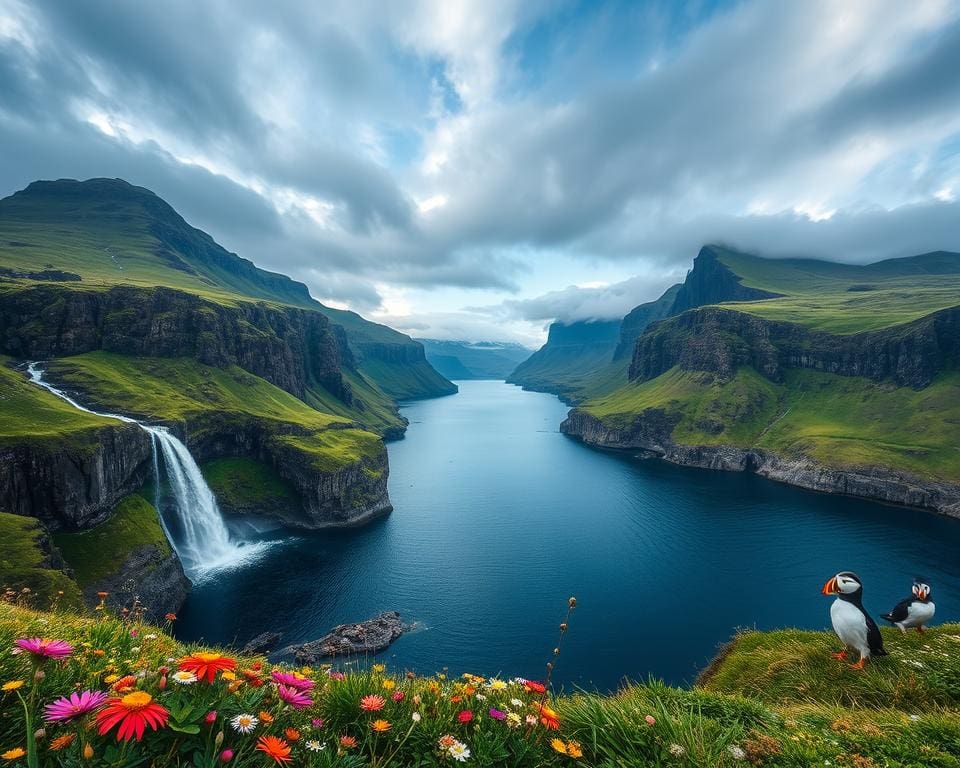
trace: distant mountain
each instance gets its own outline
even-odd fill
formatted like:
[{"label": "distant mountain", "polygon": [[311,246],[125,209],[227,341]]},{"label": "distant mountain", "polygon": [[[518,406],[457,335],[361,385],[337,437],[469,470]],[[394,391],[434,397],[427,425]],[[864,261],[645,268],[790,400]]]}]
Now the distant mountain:
[{"label": "distant mountain", "polygon": [[529,357],[531,350],[519,344],[508,342],[474,342],[426,339],[417,339],[424,347],[427,360],[445,377],[452,380],[463,379],[484,379],[503,380],[507,378],[517,365]]},{"label": "distant mountain", "polygon": [[38,283],[55,283],[67,288],[103,290],[112,286],[172,287],[221,304],[234,304],[239,298],[319,311],[343,328],[358,369],[389,397],[398,399],[449,394],[457,389],[427,363],[422,347],[408,336],[349,312],[326,307],[310,297],[306,286],[283,275],[266,271],[220,246],[210,235],[189,225],[169,204],[147,189],[116,179],[101,178],[79,181],[67,179],[36,182],[0,202],[0,287]]}]

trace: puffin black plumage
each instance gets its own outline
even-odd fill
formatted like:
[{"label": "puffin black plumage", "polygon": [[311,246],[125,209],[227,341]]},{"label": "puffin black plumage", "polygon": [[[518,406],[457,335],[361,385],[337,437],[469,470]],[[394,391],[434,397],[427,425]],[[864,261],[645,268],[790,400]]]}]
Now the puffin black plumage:
[{"label": "puffin black plumage", "polygon": [[908,628],[915,628],[919,634],[924,631],[923,626],[931,621],[935,613],[935,605],[930,598],[931,589],[922,579],[916,578],[913,583],[911,596],[901,601],[888,613],[880,616],[895,626],[905,633]]},{"label": "puffin black plumage", "polygon": [[862,603],[863,584],[855,573],[845,571],[837,574],[826,582],[822,590],[823,595],[833,595],[837,598],[831,606],[831,619],[834,630],[845,646],[843,650],[832,655],[838,659],[847,659],[848,649],[856,650],[860,656],[859,660],[851,666],[855,669],[862,669],[867,659],[876,656],[887,655],[878,626],[865,610]]}]

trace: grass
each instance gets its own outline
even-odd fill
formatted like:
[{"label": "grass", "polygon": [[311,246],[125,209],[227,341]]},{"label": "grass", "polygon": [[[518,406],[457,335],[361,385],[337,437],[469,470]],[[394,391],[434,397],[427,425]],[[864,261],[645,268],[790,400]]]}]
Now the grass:
[{"label": "grass", "polygon": [[207,462],[201,468],[204,478],[213,491],[221,509],[236,513],[254,513],[273,508],[295,509],[300,503],[299,497],[293,487],[278,474],[275,469],[261,462],[246,458],[222,458]]},{"label": "grass", "polygon": [[[9,647],[18,637],[45,636],[66,640],[75,648],[67,662],[46,664],[43,679],[33,679],[26,657],[0,654],[0,681],[24,680],[24,687],[0,697],[0,750],[26,746],[26,729],[19,694],[35,717],[46,702],[80,688],[105,689],[122,682],[148,694],[170,714],[166,726],[120,748],[112,737],[76,724],[47,723],[37,751],[39,765],[218,765],[223,749],[231,750],[227,764],[241,768],[263,768],[274,763],[254,748],[262,735],[282,739],[296,766],[353,768],[422,768],[457,764],[440,743],[447,736],[470,750],[465,765],[531,768],[544,766],[722,768],[746,765],[785,768],[827,765],[855,768],[957,768],[960,764],[960,625],[941,625],[922,637],[883,629],[890,656],[872,661],[861,674],[828,657],[837,640],[829,634],[791,630],[739,634],[712,665],[698,687],[682,690],[655,681],[627,686],[612,695],[578,692],[544,699],[556,715],[555,731],[538,717],[541,696],[521,681],[470,675],[452,679],[443,674],[424,677],[374,664],[349,664],[344,675],[323,667],[297,671],[312,682],[307,708],[297,711],[279,699],[270,672],[292,670],[209,648],[235,661],[236,671],[216,676],[214,683],[174,684],[171,674],[181,658],[201,648],[178,643],[163,629],[112,617],[108,608],[92,617],[58,609],[53,613],[0,603],[0,646]],[[238,733],[228,721],[243,712],[259,719],[251,734]],[[61,751],[50,752],[51,739],[75,733],[74,741]],[[363,697],[379,695],[381,708],[367,713],[359,706]],[[376,719],[389,722],[389,730],[380,735],[370,727]]]},{"label": "grass", "polygon": [[844,377],[803,369],[788,369],[783,384],[772,383],[751,368],[740,368],[730,382],[722,383],[709,373],[683,371],[675,367],[650,381],[628,384],[612,394],[589,401],[582,408],[613,427],[626,428],[647,409],[661,409],[678,418],[671,437],[676,443],[692,445],[726,445],[764,448],[784,457],[808,456],[825,465],[837,467],[890,467],[937,480],[960,483],[960,371],[941,373],[930,386],[920,391],[856,377]]},{"label": "grass", "polygon": [[50,445],[58,445],[68,438],[76,445],[91,446],[96,442],[98,429],[116,424],[116,422],[79,411],[53,395],[29,382],[25,375],[10,368],[11,359],[0,355],[0,446],[40,441]]},{"label": "grass", "polygon": [[884,328],[914,320],[941,309],[960,305],[960,257],[956,254],[934,254],[907,259],[889,260],[863,266],[802,259],[765,259],[721,248],[713,247],[722,262],[742,278],[743,285],[783,294],[782,298],[736,303],[736,309],[769,319],[795,323],[814,329],[840,334],[847,334]]},{"label": "grass", "polygon": [[405,400],[418,398],[452,394],[457,393],[457,387],[439,374],[425,359],[414,362],[392,362],[377,357],[367,356],[362,360],[361,367],[365,375],[374,381],[379,388],[394,400]]},{"label": "grass", "polygon": [[161,557],[169,556],[172,551],[160,524],[157,511],[143,496],[134,494],[126,497],[117,504],[107,521],[91,529],[74,533],[59,533],[54,536],[55,543],[74,572],[78,584],[83,588],[94,586],[118,571],[129,554],[143,546],[154,546]]},{"label": "grass", "polygon": [[63,571],[52,567],[48,542],[43,542],[46,535],[38,520],[28,517],[0,512],[0,587],[13,590],[22,595],[25,588],[42,604],[49,605],[62,592],[60,603],[69,606],[80,606],[82,599],[77,584]]}]

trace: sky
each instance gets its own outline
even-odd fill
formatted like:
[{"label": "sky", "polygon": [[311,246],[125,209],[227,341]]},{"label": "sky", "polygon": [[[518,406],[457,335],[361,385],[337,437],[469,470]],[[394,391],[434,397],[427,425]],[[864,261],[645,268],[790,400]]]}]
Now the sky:
[{"label": "sky", "polygon": [[771,257],[807,256],[859,263],[960,246],[960,3],[949,0],[806,0],[802,2],[599,2],[595,0],[419,0],[387,3],[361,0],[155,0],[151,2],[0,0],[0,197],[39,179],[117,177],[153,190],[228,249],[307,284],[313,296],[419,337],[542,343],[549,322],[617,318],[683,278],[700,246],[713,241]]}]

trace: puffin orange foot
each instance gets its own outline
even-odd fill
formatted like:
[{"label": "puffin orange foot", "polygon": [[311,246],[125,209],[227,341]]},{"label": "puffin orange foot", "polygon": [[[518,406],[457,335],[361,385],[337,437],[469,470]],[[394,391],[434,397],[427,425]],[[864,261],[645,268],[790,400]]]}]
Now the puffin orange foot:
[{"label": "puffin orange foot", "polygon": [[839,652],[831,653],[831,657],[838,660],[845,660],[848,654],[847,649]]},{"label": "puffin orange foot", "polygon": [[865,663],[865,658],[861,657],[859,661],[855,663],[850,665],[851,669],[860,671],[864,669]]}]

